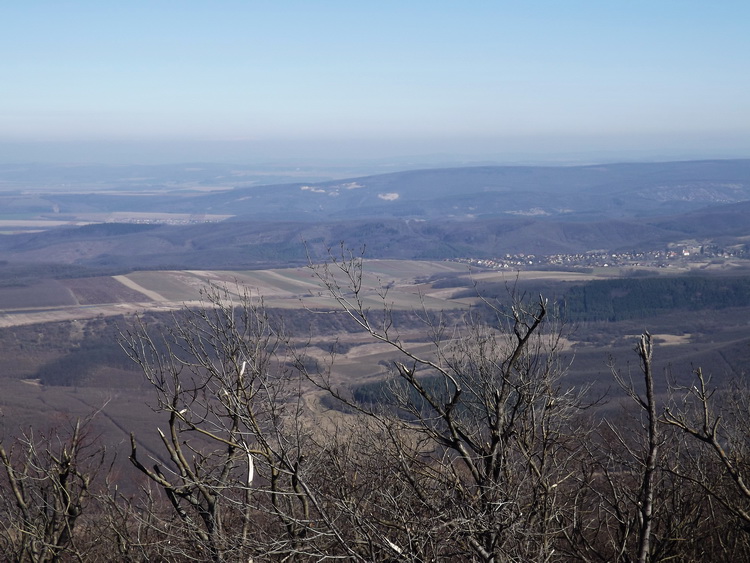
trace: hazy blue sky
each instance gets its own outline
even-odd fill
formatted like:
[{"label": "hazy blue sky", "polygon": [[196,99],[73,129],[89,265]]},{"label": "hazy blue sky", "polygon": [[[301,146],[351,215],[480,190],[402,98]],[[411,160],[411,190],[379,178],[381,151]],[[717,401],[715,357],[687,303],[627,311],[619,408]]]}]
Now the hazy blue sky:
[{"label": "hazy blue sky", "polygon": [[81,161],[107,157],[107,149],[137,160],[140,146],[151,159],[213,158],[379,156],[436,153],[480,157],[592,151],[616,154],[692,152],[699,156],[750,156],[750,1],[668,0],[632,1],[354,1],[102,1],[31,0],[4,3],[0,34],[0,160],[62,154]]}]

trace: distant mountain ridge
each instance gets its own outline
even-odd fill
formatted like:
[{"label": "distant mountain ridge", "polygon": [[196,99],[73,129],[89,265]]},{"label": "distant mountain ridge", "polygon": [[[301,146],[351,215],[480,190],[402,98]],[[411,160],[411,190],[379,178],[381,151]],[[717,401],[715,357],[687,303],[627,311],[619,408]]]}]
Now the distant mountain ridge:
[{"label": "distant mountain ridge", "polygon": [[[25,212],[56,210],[62,216],[85,212],[91,213],[160,211],[173,213],[234,215],[239,219],[286,221],[322,221],[358,218],[467,219],[509,216],[548,218],[572,221],[655,216],[689,211],[708,206],[750,200],[750,159],[576,166],[488,166],[406,171],[313,183],[290,183],[243,187],[207,194],[186,193],[182,190],[142,195],[134,193],[125,196],[104,192],[77,194],[54,193],[28,200]],[[12,205],[22,206],[19,195]]]},{"label": "distant mountain ridge", "polygon": [[314,255],[342,241],[352,248],[367,247],[367,254],[374,258],[437,259],[469,257],[488,258],[515,253],[550,254],[660,247],[687,239],[718,240],[723,244],[745,244],[750,236],[750,160],[718,160],[646,164],[621,164],[567,167],[479,167],[419,170],[322,182],[259,186],[206,194],[162,193],[157,195],[73,194],[45,194],[36,204],[56,207],[55,217],[74,217],[78,213],[143,212],[232,215],[231,220],[182,226],[101,224],[80,228],[57,228],[45,232],[0,236],[0,261],[69,264],[87,269],[126,270],[136,268],[255,268],[305,262],[307,255],[303,242]]}]

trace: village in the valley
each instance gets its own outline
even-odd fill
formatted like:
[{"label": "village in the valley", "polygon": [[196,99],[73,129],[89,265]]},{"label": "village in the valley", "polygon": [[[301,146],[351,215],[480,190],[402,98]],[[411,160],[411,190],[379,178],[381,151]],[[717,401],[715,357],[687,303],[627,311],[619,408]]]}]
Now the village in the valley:
[{"label": "village in the valley", "polygon": [[456,259],[456,261],[487,269],[509,269],[518,270],[554,267],[588,268],[631,267],[665,268],[705,264],[723,264],[728,260],[742,260],[750,258],[747,245],[743,244],[726,247],[711,243],[702,244],[697,243],[674,245],[659,250],[627,251],[594,251],[566,254],[539,255],[526,253],[506,254],[501,257],[488,259],[470,258]]}]

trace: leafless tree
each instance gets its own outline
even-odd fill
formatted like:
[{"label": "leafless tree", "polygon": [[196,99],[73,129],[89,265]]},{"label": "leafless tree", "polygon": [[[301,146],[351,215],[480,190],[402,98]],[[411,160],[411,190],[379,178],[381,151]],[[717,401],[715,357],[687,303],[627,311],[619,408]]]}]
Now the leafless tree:
[{"label": "leafless tree", "polygon": [[641,336],[635,350],[640,362],[640,367],[644,380],[644,395],[639,394],[632,382],[627,381],[614,369],[613,373],[619,384],[644,412],[645,416],[645,430],[646,442],[643,455],[633,452],[636,458],[642,466],[640,485],[638,489],[636,504],[638,508],[637,561],[641,563],[645,563],[650,559],[651,547],[651,534],[653,519],[655,489],[657,480],[657,467],[660,442],[658,427],[658,420],[659,416],[654,389],[654,380],[652,367],[653,359],[653,340],[649,332],[644,332]]},{"label": "leafless tree", "polygon": [[[568,509],[575,520],[570,538],[571,555],[582,561],[636,561],[709,560],[729,561],[742,559],[747,552],[732,530],[727,528],[716,497],[712,498],[710,491],[727,493],[726,482],[717,477],[717,466],[689,440],[685,440],[688,410],[684,408],[675,415],[675,386],[662,400],[673,402],[670,408],[659,407],[654,387],[653,360],[653,339],[647,331],[641,336],[635,349],[640,365],[641,384],[636,383],[629,372],[622,372],[612,363],[612,373],[634,408],[627,410],[619,417],[607,416],[598,425],[599,431],[593,434],[578,474],[578,493]],[[703,393],[696,387],[681,390],[701,398],[701,406],[709,398],[702,384]]]},{"label": "leafless tree", "polygon": [[750,392],[745,384],[737,383],[731,388],[721,392],[710,387],[710,381],[699,367],[694,373],[694,380],[690,385],[672,385],[671,400],[663,418],[665,423],[676,429],[690,441],[690,457],[676,470],[685,481],[699,485],[734,521],[746,535],[750,535],[750,487],[747,482],[750,470]]},{"label": "leafless tree", "polygon": [[92,517],[96,510],[89,511],[94,481],[107,471],[107,450],[88,435],[90,419],[84,421],[78,420],[68,429],[61,428],[45,434],[30,429],[15,440],[8,451],[0,442],[0,460],[4,474],[0,482],[0,553],[4,560],[13,561],[47,562],[77,560],[85,561],[96,545],[89,531],[94,528]]},{"label": "leafless tree", "polygon": [[654,386],[653,367],[653,338],[646,331],[639,339],[635,349],[643,382],[641,391],[629,372],[623,373],[611,362],[611,372],[618,385],[636,407],[636,414],[615,420],[610,417],[603,419],[591,442],[586,444],[587,452],[579,473],[579,492],[570,508],[576,523],[571,528],[573,533],[569,538],[573,552],[579,559],[593,561],[615,561],[644,563],[651,560],[656,547],[652,541],[656,492],[659,481],[659,452],[664,443],[659,428],[659,415]]},{"label": "leafless tree", "polygon": [[253,558],[288,560],[332,556],[360,559],[356,546],[343,536],[335,514],[312,486],[320,472],[321,461],[314,438],[315,430],[306,414],[305,398],[296,364],[304,354],[294,351],[281,326],[273,322],[261,304],[240,288],[234,296],[225,288],[210,288],[203,292],[203,306],[184,310],[160,336],[143,324],[124,336],[123,346],[141,368],[157,394],[156,409],[167,416],[167,431],[157,430],[168,459],[152,459],[150,463],[142,458],[135,436],[131,436],[131,461],[139,471],[163,491],[177,516],[177,524],[163,522],[159,525],[175,531],[175,554],[182,558],[217,561]]},{"label": "leafless tree", "polygon": [[[572,477],[574,461],[587,436],[575,422],[582,404],[580,395],[564,386],[565,366],[560,359],[561,331],[548,302],[543,297],[534,301],[512,300],[510,306],[486,303],[493,316],[491,325],[468,313],[461,325],[451,326],[441,318],[423,310],[426,329],[432,334],[432,347],[430,353],[416,353],[403,338],[394,324],[386,287],[373,289],[363,287],[363,259],[345,254],[313,269],[327,295],[333,299],[335,309],[350,317],[374,339],[392,348],[394,354],[393,375],[385,403],[376,408],[357,404],[325,374],[313,379],[317,385],[358,410],[379,428],[396,479],[405,492],[389,495],[392,514],[416,516],[412,523],[391,519],[392,541],[400,554],[408,560],[428,560],[419,546],[430,545],[432,556],[442,560],[510,561],[517,560],[551,561],[562,557],[555,547],[562,534],[563,493]],[[422,537],[416,542],[415,530],[420,530]],[[371,298],[379,307],[370,309]]]}]

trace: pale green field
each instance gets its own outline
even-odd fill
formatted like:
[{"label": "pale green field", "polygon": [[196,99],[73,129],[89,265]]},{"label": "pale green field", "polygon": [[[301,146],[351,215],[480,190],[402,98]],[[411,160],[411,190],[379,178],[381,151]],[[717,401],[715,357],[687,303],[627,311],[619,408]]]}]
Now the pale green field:
[{"label": "pale green field", "polygon": [[[114,279],[130,289],[141,293],[143,299],[130,303],[94,303],[84,306],[72,305],[68,302],[45,302],[45,309],[29,304],[0,310],[0,326],[8,326],[126,314],[149,310],[172,310],[201,301],[201,291],[212,285],[224,288],[236,299],[245,291],[254,298],[262,298],[267,307],[278,308],[338,309],[337,304],[326,293],[310,268],[297,268],[247,271],[138,271],[101,280]],[[469,272],[465,265],[456,263],[383,260],[372,260],[365,263],[362,287],[360,295],[365,307],[380,309],[386,304],[393,309],[402,310],[422,309],[445,310],[466,307],[472,300],[453,300],[454,289],[433,289],[423,280],[436,273],[453,272],[462,274]]]},{"label": "pale green field", "polygon": [[[162,301],[175,302],[192,302],[198,300],[200,290],[212,285],[227,289],[230,294],[237,296],[245,290],[253,297],[262,297],[268,307],[308,307],[313,308],[333,306],[333,301],[325,295],[320,283],[310,268],[290,268],[269,270],[246,271],[173,271],[135,272],[124,276],[150,294],[154,293],[163,297]],[[451,272],[466,273],[466,266],[444,262],[391,261],[367,261],[364,270],[361,296],[367,306],[372,307],[382,306],[381,287],[389,286],[386,296],[388,305],[397,309],[411,309],[425,307],[432,309],[449,309],[466,306],[466,301],[453,301],[445,290],[433,291],[427,285],[420,283],[419,279],[440,272]]]},{"label": "pale green field", "polygon": [[[31,306],[0,310],[0,326],[4,326],[127,314],[139,311],[156,310],[172,310],[201,301],[201,291],[212,285],[225,289],[234,300],[244,292],[255,298],[262,298],[266,307],[279,308],[341,309],[323,288],[310,267],[297,268],[244,271],[138,271],[112,278],[141,294],[143,298],[131,303],[95,303],[85,306],[75,306],[68,303],[46,303],[44,310]],[[470,298],[456,299],[453,295],[466,288],[433,288],[426,280],[434,274],[447,273],[469,275],[477,281],[507,283],[512,284],[515,280],[550,279],[565,281],[583,281],[606,276],[569,272],[523,272],[487,271],[470,273],[468,265],[451,262],[369,260],[364,263],[362,286],[359,296],[365,308],[382,309],[385,305],[395,310],[454,310],[470,306],[475,299]],[[339,271],[335,277],[344,285],[343,275]],[[349,300],[353,297],[350,293],[344,293]]]}]

